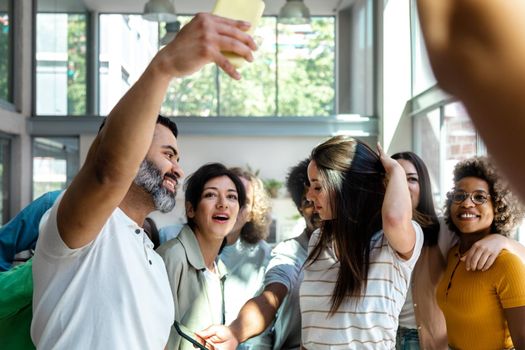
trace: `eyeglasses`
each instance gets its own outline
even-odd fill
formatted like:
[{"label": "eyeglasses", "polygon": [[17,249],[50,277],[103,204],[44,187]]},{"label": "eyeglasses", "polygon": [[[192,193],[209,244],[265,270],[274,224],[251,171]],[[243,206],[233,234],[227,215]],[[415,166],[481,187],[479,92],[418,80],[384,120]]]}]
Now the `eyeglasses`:
[{"label": "eyeglasses", "polygon": [[490,195],[484,191],[478,190],[479,191],[474,191],[470,193],[463,191],[456,191],[450,192],[446,195],[451,201],[457,204],[462,204],[468,197],[476,205],[481,205],[485,204],[490,197]]}]

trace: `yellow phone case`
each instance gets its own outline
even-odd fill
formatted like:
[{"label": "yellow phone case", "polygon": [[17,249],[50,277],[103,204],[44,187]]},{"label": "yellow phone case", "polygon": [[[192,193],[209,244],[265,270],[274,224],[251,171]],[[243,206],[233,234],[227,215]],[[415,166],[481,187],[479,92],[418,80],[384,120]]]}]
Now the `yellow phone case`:
[{"label": "yellow phone case", "polygon": [[[251,23],[251,26],[247,33],[252,34],[257,26],[263,13],[266,4],[261,0],[217,0],[212,13],[219,16],[237,20],[243,20]],[[243,58],[235,54],[226,51],[224,54],[232,64],[237,68],[241,66],[245,61]]]}]

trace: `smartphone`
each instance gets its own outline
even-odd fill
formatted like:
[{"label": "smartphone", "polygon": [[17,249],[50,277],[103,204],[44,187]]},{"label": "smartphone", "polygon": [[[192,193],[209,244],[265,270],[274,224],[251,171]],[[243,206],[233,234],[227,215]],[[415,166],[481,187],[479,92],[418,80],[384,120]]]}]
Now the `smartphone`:
[{"label": "smartphone", "polygon": [[[217,0],[212,13],[219,16],[237,20],[243,20],[251,23],[251,26],[247,33],[252,35],[262,16],[265,6],[264,0]],[[224,52],[224,54],[233,66],[237,68],[241,66],[245,61],[242,57],[230,52]]]},{"label": "smartphone", "polygon": [[[205,347],[206,343],[203,339],[199,337],[192,331],[183,325],[176,321],[175,320],[174,325],[175,329],[180,336],[186,340],[193,344],[194,347],[203,350],[210,350]],[[202,342],[198,340],[199,339],[203,340],[202,341]]]}]

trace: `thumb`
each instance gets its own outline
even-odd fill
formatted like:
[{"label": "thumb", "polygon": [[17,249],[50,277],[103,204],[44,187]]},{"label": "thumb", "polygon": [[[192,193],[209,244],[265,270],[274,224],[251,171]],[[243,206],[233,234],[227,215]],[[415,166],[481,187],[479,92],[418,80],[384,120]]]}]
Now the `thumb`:
[{"label": "thumb", "polygon": [[205,339],[207,339],[215,335],[216,335],[217,330],[215,325],[213,325],[203,330],[197,331],[194,333],[196,334],[202,338]]}]

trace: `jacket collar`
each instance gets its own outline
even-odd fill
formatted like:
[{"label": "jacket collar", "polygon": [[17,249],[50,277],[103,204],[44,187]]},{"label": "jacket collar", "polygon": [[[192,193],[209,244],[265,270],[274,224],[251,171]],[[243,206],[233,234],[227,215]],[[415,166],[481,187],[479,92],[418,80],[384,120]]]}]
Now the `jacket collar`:
[{"label": "jacket collar", "polygon": [[[206,267],[199,244],[196,238],[195,234],[187,224],[183,226],[178,238],[185,250],[188,261],[190,265],[197,270],[204,271]],[[226,267],[220,259],[221,258],[217,258],[217,265],[219,274],[221,279],[227,275],[227,271]]]}]

